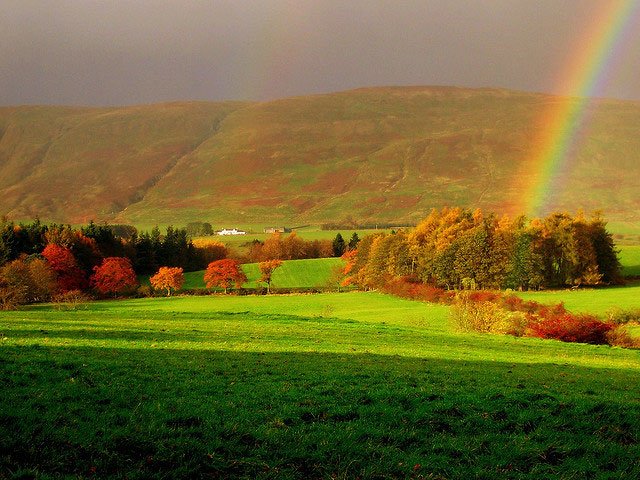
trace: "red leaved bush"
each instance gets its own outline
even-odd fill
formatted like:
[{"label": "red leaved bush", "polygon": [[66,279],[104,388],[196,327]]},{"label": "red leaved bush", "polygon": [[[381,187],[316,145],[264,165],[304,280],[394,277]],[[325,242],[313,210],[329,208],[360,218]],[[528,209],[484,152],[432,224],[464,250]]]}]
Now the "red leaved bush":
[{"label": "red leaved bush", "polygon": [[478,290],[476,291],[469,291],[468,295],[470,300],[476,302],[495,302],[500,299],[503,295],[498,292],[489,291],[485,290]]},{"label": "red leaved bush", "polygon": [[414,280],[411,276],[405,277],[395,278],[387,282],[383,288],[384,292],[389,294],[408,299],[438,303],[449,304],[454,296],[454,293]]},{"label": "red leaved bush", "polygon": [[602,321],[593,315],[583,314],[574,315],[567,312],[554,314],[550,311],[546,311],[544,315],[530,316],[528,327],[528,334],[535,337],[560,340],[566,342],[574,342],[594,344],[608,344],[608,333],[616,327],[613,323]]}]

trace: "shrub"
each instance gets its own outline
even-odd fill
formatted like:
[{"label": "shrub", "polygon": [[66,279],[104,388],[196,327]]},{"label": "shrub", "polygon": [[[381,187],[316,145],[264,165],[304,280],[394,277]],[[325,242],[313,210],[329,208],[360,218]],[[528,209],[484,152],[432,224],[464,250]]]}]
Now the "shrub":
[{"label": "shrub", "polygon": [[609,344],[613,346],[617,346],[627,348],[640,349],[640,338],[632,336],[624,325],[617,325],[607,333],[606,337]]},{"label": "shrub", "polygon": [[463,331],[473,331],[481,333],[488,333],[492,331],[503,311],[496,303],[487,301],[475,301],[468,292],[459,292],[456,296],[452,305],[450,314],[452,319],[458,328]]},{"label": "shrub", "polygon": [[4,284],[0,284],[0,310],[14,310],[26,302],[28,292],[26,287],[21,286],[17,287]]},{"label": "shrub", "polygon": [[573,342],[595,344],[608,344],[607,335],[616,326],[609,322],[604,322],[592,315],[584,314],[574,315],[565,311],[556,313],[548,312],[544,312],[544,315],[534,316],[530,316],[528,331],[531,336],[549,339],[555,339],[567,342]]},{"label": "shrub", "polygon": [[453,297],[453,293],[427,284],[421,283],[410,277],[403,277],[393,279],[387,282],[383,288],[383,292],[403,298],[428,302],[448,304]]},{"label": "shrub", "polygon": [[525,335],[527,328],[529,322],[525,313],[524,312],[500,310],[491,328],[491,333],[512,335],[518,337]]},{"label": "shrub", "polygon": [[617,324],[621,325],[633,322],[640,322],[640,309],[624,310],[619,308],[614,310],[607,311],[607,317],[608,321]]},{"label": "shrub", "polygon": [[81,305],[90,301],[92,298],[80,290],[70,290],[59,294],[53,298],[53,302],[55,303],[57,308],[61,310],[77,310]]},{"label": "shrub", "polygon": [[153,295],[153,289],[148,285],[140,285],[137,289],[135,294],[139,297],[152,297]]}]

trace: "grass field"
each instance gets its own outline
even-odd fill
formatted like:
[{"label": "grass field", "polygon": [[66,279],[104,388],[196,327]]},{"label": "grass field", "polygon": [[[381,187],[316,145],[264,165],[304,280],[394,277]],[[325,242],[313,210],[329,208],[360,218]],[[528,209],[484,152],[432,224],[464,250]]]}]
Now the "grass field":
[{"label": "grass field", "polygon": [[640,352],[623,349],[501,336],[458,334],[449,328],[447,307],[407,301],[375,293],[352,292],[339,294],[234,297],[224,296],[160,298],[93,303],[77,311],[59,311],[45,305],[0,314],[0,478],[560,478],[638,478],[640,474]]},{"label": "grass field", "polygon": [[624,276],[640,276],[640,245],[626,245],[619,247],[619,258],[622,265],[622,272]]},{"label": "grass field", "polygon": [[[324,258],[322,259],[310,259],[286,261],[283,265],[274,271],[272,282],[272,288],[304,288],[327,287],[334,267],[340,265],[344,262],[339,258]],[[265,287],[264,283],[258,283],[260,276],[258,264],[244,264],[242,268],[249,280],[242,286],[246,288]],[[205,289],[204,271],[186,272],[184,289]],[[142,281],[149,283],[146,279]]]},{"label": "grass field", "polygon": [[546,304],[550,304],[563,302],[568,310],[575,312],[588,313],[604,316],[609,312],[618,309],[630,310],[635,309],[640,309],[640,283],[634,282],[622,287],[570,290],[571,289],[536,292],[520,292],[516,294],[521,297],[528,300],[534,300]]}]

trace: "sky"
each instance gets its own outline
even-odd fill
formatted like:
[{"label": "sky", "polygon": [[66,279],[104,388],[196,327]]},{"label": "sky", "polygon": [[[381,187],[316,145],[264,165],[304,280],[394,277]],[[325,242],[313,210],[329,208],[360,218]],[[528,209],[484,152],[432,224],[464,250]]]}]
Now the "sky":
[{"label": "sky", "polygon": [[[264,100],[372,86],[440,85],[468,87],[492,87],[560,94],[575,94],[574,87],[563,82],[563,72],[589,36],[603,3],[627,3],[631,0],[202,0],[1,0],[0,5],[0,105],[40,104],[55,105],[123,105],[182,100]],[[640,100],[640,18],[633,18],[617,47],[606,80],[595,96]]]}]

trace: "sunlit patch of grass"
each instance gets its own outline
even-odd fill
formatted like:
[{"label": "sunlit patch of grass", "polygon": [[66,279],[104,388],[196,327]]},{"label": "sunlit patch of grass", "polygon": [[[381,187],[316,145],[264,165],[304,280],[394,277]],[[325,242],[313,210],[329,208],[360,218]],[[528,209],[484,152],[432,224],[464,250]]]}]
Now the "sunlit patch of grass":
[{"label": "sunlit patch of grass", "polygon": [[232,296],[184,297],[95,302],[83,310],[60,312],[45,305],[0,315],[0,478],[19,472],[42,478],[70,477],[165,478],[504,478],[635,477],[639,476],[640,356],[637,351],[523,338],[455,333],[449,326],[448,307],[413,302],[375,293],[352,292],[337,294],[236,297]]}]

